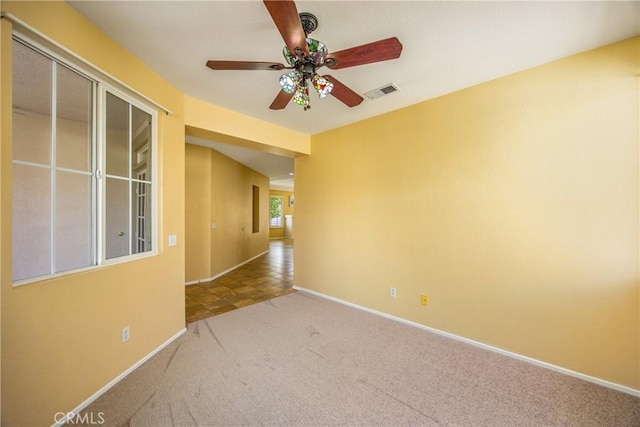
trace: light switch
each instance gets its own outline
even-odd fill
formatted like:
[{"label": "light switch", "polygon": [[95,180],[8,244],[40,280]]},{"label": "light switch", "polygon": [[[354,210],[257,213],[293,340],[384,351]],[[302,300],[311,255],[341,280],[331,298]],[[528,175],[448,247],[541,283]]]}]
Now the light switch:
[{"label": "light switch", "polygon": [[177,235],[169,235],[169,246],[176,246],[177,244]]}]

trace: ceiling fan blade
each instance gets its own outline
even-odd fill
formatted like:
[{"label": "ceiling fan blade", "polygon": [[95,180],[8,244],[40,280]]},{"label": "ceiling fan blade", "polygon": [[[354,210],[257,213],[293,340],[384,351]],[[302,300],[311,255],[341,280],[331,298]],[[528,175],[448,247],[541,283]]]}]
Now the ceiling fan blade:
[{"label": "ceiling fan blade", "polygon": [[306,41],[306,37],[294,0],[264,0],[265,5],[274,22],[291,53],[297,56],[305,55],[309,55],[309,50]]},{"label": "ceiling fan blade", "polygon": [[[338,69],[361,65],[395,59],[400,56],[402,49],[402,45],[397,37],[390,38],[343,50],[338,52],[328,54],[325,59],[328,67],[332,69]],[[331,65],[332,59],[337,61],[336,65]]]},{"label": "ceiling fan blade", "polygon": [[323,76],[333,84],[333,88],[331,94],[346,105],[352,107],[359,105],[363,101],[362,97],[332,76],[328,75]]},{"label": "ceiling fan blade", "polygon": [[276,97],[272,103],[269,108],[273,110],[280,110],[285,108],[291,99],[295,95],[292,93],[287,93],[282,90],[281,90]]},{"label": "ceiling fan blade", "polygon": [[284,64],[272,62],[244,61],[211,60],[206,62],[206,66],[214,70],[281,70],[285,68]]}]

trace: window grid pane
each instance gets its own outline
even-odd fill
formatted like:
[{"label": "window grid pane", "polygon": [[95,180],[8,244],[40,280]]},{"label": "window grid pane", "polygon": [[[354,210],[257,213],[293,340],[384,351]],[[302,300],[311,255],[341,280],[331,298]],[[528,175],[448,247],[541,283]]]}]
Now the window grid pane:
[{"label": "window grid pane", "polygon": [[51,169],[13,164],[13,280],[19,280],[51,274]]},{"label": "window grid pane", "polygon": [[51,165],[52,89],[52,74],[53,62],[44,56],[30,48],[18,42],[13,42],[13,159],[45,165]]},{"label": "window grid pane", "polygon": [[92,169],[92,108],[93,83],[86,78],[63,66],[57,66],[56,130],[56,167],[88,172]]},{"label": "window grid pane", "polygon": [[113,176],[130,177],[128,165],[129,163],[129,104],[123,100],[110,93],[106,93],[106,99],[105,142],[106,148],[105,152],[106,174]]},{"label": "window grid pane", "polygon": [[133,253],[141,253],[151,251],[151,229],[152,225],[151,206],[151,185],[141,182],[134,182],[135,191],[132,195],[132,204],[133,208],[132,217],[132,233],[133,239],[132,243]]},{"label": "window grid pane", "polygon": [[106,259],[110,259],[130,255],[129,244],[129,190],[130,182],[126,180],[117,179],[106,177],[105,203],[106,217],[105,232],[104,236],[105,240],[105,255]]},{"label": "window grid pane", "polygon": [[92,215],[92,176],[84,174],[57,170],[56,175],[56,205],[55,226],[56,272],[65,271],[90,266],[93,262]]}]

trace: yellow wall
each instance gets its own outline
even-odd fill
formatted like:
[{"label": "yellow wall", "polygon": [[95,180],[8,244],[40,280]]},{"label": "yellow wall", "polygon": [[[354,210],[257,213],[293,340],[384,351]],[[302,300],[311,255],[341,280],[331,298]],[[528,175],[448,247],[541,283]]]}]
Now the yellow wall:
[{"label": "yellow wall", "polygon": [[[186,282],[208,279],[242,263],[268,250],[269,226],[268,208],[269,196],[269,181],[267,177],[209,148],[186,144],[186,161],[187,175],[186,179],[187,247]],[[252,190],[254,185],[260,187],[260,230],[255,234],[252,230]],[[212,229],[212,224],[216,224],[216,228]]]},{"label": "yellow wall", "polygon": [[185,148],[185,168],[186,172],[185,187],[185,263],[185,281],[189,282],[212,277],[211,268],[211,156],[211,149],[186,143]]},{"label": "yellow wall", "polygon": [[[4,20],[0,19],[0,335],[2,328],[3,321],[2,304],[2,279],[8,274],[12,277],[12,272],[6,273],[3,266],[5,262],[1,261],[10,256],[12,249],[10,245],[1,243],[8,239],[12,232],[12,225],[9,221],[3,220],[4,205],[11,197],[7,189],[2,183],[6,181],[11,181],[11,175],[10,168],[4,166],[8,153],[9,144],[2,143],[11,139],[11,128],[9,125],[12,115],[12,81],[4,76],[8,76],[12,74],[12,60],[6,60],[11,51],[11,43],[7,42],[11,37],[11,25]],[[0,424],[2,419],[2,368],[1,364],[2,356],[2,341],[0,336]]]},{"label": "yellow wall", "polygon": [[[158,142],[160,205],[159,222],[160,254],[153,257],[17,287],[12,287],[11,230],[11,96],[11,24],[3,19],[1,45],[1,130],[0,184],[1,280],[2,401],[2,425],[52,425],[55,412],[71,410],[184,327],[184,181],[185,177],[183,95],[63,2],[2,2],[2,10],[10,13],[146,95],[173,110],[173,116],[159,115],[159,138]],[[131,340],[123,345],[120,341],[121,328],[128,325],[131,331]],[[169,248],[165,245],[169,234],[178,234],[178,246]]]},{"label": "yellow wall", "polygon": [[218,107],[188,96],[184,96],[186,123],[187,127],[186,131],[188,135],[220,142],[238,145],[248,148],[289,157],[310,154],[310,136],[297,132]]},{"label": "yellow wall", "polygon": [[[639,42],[635,38],[516,74],[312,137],[311,156],[296,159],[295,281],[297,285],[624,386],[639,389],[639,164]],[[428,293],[431,303],[426,307],[420,305],[420,293]],[[397,287],[397,299],[389,298],[389,286]]]},{"label": "yellow wall", "polygon": [[[294,192],[271,189],[270,188],[269,193],[270,196],[281,196],[283,200],[283,215],[293,215],[294,211],[294,207],[290,203],[290,197],[294,196]],[[281,227],[269,228],[269,238],[281,238],[285,237],[285,224]],[[286,221],[286,218],[283,220]]]}]

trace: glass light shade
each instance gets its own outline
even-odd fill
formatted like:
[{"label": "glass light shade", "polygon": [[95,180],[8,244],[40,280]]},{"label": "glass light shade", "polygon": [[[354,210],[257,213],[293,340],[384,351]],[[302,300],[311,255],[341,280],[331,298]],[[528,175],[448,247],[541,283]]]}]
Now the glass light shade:
[{"label": "glass light shade", "polygon": [[290,66],[294,66],[296,61],[296,57],[290,52],[289,48],[285,45],[283,49],[283,55],[286,61]]},{"label": "glass light shade", "polygon": [[318,75],[314,73],[312,80],[313,85],[317,91],[320,98],[323,98],[330,94],[333,88],[333,84],[327,79],[323,76]]},{"label": "glass light shade", "polygon": [[302,75],[299,71],[295,70],[289,73],[284,74],[280,77],[280,81],[279,81],[283,91],[287,93],[293,93],[296,89],[296,88],[300,83],[302,79]]},{"label": "glass light shade", "polygon": [[305,86],[301,85],[297,87],[294,97],[294,102],[295,102],[299,105],[306,107],[309,105],[309,97],[308,88]]},{"label": "glass light shade", "polygon": [[[307,38],[306,40],[309,50],[309,54],[306,58],[312,61],[316,65],[320,65],[324,63],[324,59],[328,51],[327,47],[321,42],[315,39]],[[295,55],[291,53],[287,46],[283,47],[283,55],[288,64],[292,66],[295,66],[297,59]]]},{"label": "glass light shade", "polygon": [[316,65],[324,64],[324,59],[328,52],[327,47],[321,42],[315,39],[307,38],[307,43],[309,48],[310,54],[309,56]]}]

